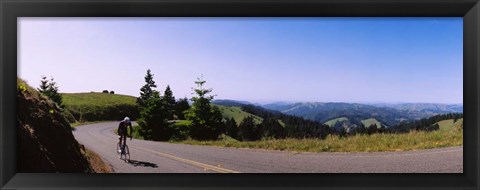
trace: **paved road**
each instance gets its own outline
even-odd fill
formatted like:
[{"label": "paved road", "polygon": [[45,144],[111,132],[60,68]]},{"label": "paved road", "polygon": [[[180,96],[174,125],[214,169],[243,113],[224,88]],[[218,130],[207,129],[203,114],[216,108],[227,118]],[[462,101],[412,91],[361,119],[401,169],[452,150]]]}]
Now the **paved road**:
[{"label": "paved road", "polygon": [[343,173],[463,173],[463,146],[416,151],[394,152],[364,153],[301,153],[285,151],[277,151],[254,149],[225,148],[221,147],[187,145],[137,140],[127,140],[131,154],[131,162],[127,163],[119,159],[116,152],[116,144],[119,138],[112,132],[117,126],[117,122],[110,122],[79,126],[74,131],[75,138],[89,149],[97,153],[104,161],[112,166],[114,172],[125,173],[233,173]]}]

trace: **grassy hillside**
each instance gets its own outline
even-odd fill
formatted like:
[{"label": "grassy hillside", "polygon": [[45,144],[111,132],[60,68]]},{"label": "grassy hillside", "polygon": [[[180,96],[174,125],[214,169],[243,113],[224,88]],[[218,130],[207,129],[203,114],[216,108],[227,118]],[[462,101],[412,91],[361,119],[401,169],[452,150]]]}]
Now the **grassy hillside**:
[{"label": "grassy hillside", "polygon": [[[375,124],[379,127],[383,126],[382,125],[382,123],[377,120],[373,118],[369,118],[371,119],[367,119],[360,121],[362,122],[364,126],[368,128],[370,125]],[[323,124],[325,124],[331,127],[335,125],[335,123],[339,122],[348,121],[349,119],[345,117],[340,117],[328,121]]]},{"label": "grassy hillside", "polygon": [[459,128],[461,124],[462,126],[463,124],[463,119],[464,118],[460,119],[455,122],[454,121],[453,119],[440,121],[441,122],[436,122],[439,124],[440,130],[446,131],[450,130],[454,130],[455,128]]},{"label": "grassy hillside", "polygon": [[256,123],[259,124],[263,121],[263,118],[257,116],[246,112],[242,111],[240,107],[231,107],[219,105],[214,105],[217,106],[219,108],[222,113],[223,117],[229,119],[233,117],[238,126],[238,124],[240,124],[243,119],[249,116],[253,116]]},{"label": "grassy hillside", "polygon": [[102,93],[62,93],[64,103],[67,105],[72,106],[106,106],[124,104],[131,105],[135,105],[136,103],[136,97],[125,95],[114,94]]},{"label": "grassy hillside", "polygon": [[334,125],[335,125],[335,123],[339,122],[348,121],[348,118],[344,117],[340,117],[340,118],[333,119],[328,121],[323,124],[325,124],[331,127]]},{"label": "grassy hillside", "polygon": [[64,104],[67,111],[70,113],[69,118],[70,122],[83,121],[119,120],[120,120],[127,116],[133,119],[137,118],[139,114],[138,112],[138,108],[136,104],[136,97],[124,95],[103,93],[63,93],[62,95]]},{"label": "grassy hillside", "polygon": [[376,124],[379,129],[382,125],[381,122],[380,122],[377,120],[373,118],[371,118],[369,119],[363,120],[361,121],[366,128],[368,128],[370,125],[375,124]]}]

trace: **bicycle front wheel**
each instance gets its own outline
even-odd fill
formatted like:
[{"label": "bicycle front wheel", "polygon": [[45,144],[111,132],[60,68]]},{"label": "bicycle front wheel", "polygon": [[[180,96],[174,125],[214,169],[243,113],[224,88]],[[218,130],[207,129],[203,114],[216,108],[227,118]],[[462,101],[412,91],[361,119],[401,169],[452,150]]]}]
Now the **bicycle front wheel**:
[{"label": "bicycle front wheel", "polygon": [[118,156],[120,157],[121,155],[121,148],[120,143],[117,143],[117,146],[116,151]]},{"label": "bicycle front wheel", "polygon": [[130,155],[129,148],[126,144],[125,146],[125,150],[124,155],[125,153],[125,158],[127,161],[130,160]]}]

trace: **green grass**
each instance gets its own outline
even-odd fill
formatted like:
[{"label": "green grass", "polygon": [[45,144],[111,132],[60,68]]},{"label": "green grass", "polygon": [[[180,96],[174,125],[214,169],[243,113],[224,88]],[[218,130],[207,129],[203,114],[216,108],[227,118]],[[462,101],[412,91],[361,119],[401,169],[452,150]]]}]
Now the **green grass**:
[{"label": "green grass", "polygon": [[456,121],[455,124],[453,119],[440,121],[441,122],[436,122],[439,124],[440,130],[446,131],[455,129],[456,128],[460,127],[459,124],[460,126],[463,122],[463,118],[458,120],[457,119],[457,123]]},{"label": "green grass", "polygon": [[366,128],[367,128],[371,125],[376,124],[379,129],[382,125],[381,122],[380,122],[377,120],[373,118],[371,118],[369,119],[363,120],[361,121]]},{"label": "green grass", "polygon": [[217,106],[222,113],[222,116],[227,119],[229,119],[233,117],[235,121],[237,124],[238,126],[242,121],[243,119],[249,116],[253,116],[256,124],[260,124],[263,120],[263,118],[257,116],[246,112],[242,111],[240,107],[233,107],[218,105],[214,105]]},{"label": "green grass", "polygon": [[216,141],[199,141],[191,140],[181,141],[177,143],[197,145],[206,145],[227,147],[248,148],[255,148],[277,150],[283,150],[305,152],[367,152],[390,151],[399,151],[436,148],[463,145],[463,128],[459,126],[464,122],[459,121],[448,130],[446,129],[428,132],[424,131],[413,131],[409,133],[401,134],[375,134],[369,135],[361,134],[347,137],[329,136],[325,139],[269,139],[258,141],[249,141],[243,142],[229,139]]},{"label": "green grass", "polygon": [[344,117],[340,117],[340,118],[333,119],[328,121],[323,124],[325,124],[331,127],[335,125],[335,123],[339,122],[348,121],[348,118]]},{"label": "green grass", "polygon": [[[363,126],[368,127],[373,124],[377,124],[378,127],[380,127],[383,125],[379,121],[373,118],[369,118],[371,119],[362,120],[361,122],[365,125]],[[348,118],[344,117],[340,117],[328,121],[323,124],[325,124],[331,127],[335,125],[336,122],[339,122],[348,121]]]},{"label": "green grass", "polygon": [[62,93],[63,101],[66,110],[66,114],[69,121],[73,123],[76,122],[95,121],[116,120],[120,120],[127,116],[131,117],[133,119],[138,116],[138,109],[136,103],[136,97],[124,95],[103,93]]},{"label": "green grass", "polygon": [[63,101],[65,105],[72,106],[97,106],[101,107],[121,104],[134,105],[136,105],[136,97],[125,95],[114,94],[102,93],[62,93]]}]

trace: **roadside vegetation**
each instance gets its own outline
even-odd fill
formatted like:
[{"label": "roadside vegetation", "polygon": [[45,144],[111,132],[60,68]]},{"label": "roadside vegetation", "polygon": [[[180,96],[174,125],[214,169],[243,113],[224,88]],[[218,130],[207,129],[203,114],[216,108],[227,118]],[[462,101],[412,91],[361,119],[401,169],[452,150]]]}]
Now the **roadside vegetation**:
[{"label": "roadside vegetation", "polygon": [[198,141],[194,140],[178,141],[177,143],[196,145],[204,145],[243,148],[257,148],[275,150],[283,150],[303,152],[367,152],[390,151],[398,151],[437,148],[463,145],[463,119],[460,119],[454,123],[452,118],[448,120],[439,121],[440,126],[440,130],[432,131],[411,131],[407,133],[397,134],[379,133],[370,135],[366,134],[358,134],[346,137],[342,137],[335,135],[330,135],[324,139],[295,139],[291,138],[283,139],[264,139],[257,141],[239,141],[228,136],[222,136],[220,140],[212,141]]}]

